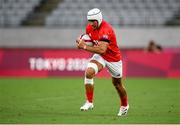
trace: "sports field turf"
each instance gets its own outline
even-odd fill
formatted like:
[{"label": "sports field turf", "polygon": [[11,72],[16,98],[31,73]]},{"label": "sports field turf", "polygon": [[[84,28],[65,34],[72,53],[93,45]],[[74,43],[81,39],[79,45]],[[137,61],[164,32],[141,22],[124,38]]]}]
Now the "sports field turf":
[{"label": "sports field turf", "polygon": [[45,123],[60,123],[69,124],[74,123],[79,124],[83,123],[84,124],[102,123],[106,124],[113,123],[119,124],[124,123],[164,123],[180,123],[180,79],[158,79],[150,78],[146,79],[130,78],[124,80],[128,93],[129,97],[129,101],[130,107],[128,115],[125,117],[116,117],[119,109],[119,100],[116,92],[112,84],[110,79],[95,79],[95,94],[94,103],[95,107],[92,111],[82,112],[79,109],[85,100],[84,93],[83,79],[77,78],[41,78],[37,79],[25,78],[21,79],[13,78],[0,78],[0,123],[38,123],[36,124]]}]

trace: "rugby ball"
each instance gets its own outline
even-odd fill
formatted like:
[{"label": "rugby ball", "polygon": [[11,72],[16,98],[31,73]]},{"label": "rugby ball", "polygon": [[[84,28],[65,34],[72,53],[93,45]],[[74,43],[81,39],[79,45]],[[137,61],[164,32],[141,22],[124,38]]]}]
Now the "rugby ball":
[{"label": "rugby ball", "polygon": [[84,40],[87,45],[89,46],[93,46],[93,41],[89,36],[88,34],[82,34],[81,36],[80,34],[80,39]]}]

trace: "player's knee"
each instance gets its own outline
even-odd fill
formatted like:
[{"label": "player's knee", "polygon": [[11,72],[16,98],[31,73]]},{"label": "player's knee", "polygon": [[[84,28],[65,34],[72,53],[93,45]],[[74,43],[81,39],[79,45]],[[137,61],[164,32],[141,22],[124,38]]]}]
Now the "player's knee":
[{"label": "player's knee", "polygon": [[112,82],[115,87],[120,86],[122,85],[121,80],[121,78],[113,78]]},{"label": "player's knee", "polygon": [[94,63],[90,63],[92,62],[88,63],[87,69],[85,74],[86,76],[86,78],[90,78],[91,79],[92,78],[97,74],[98,70],[98,66]]},{"label": "player's knee", "polygon": [[91,79],[95,76],[95,72],[93,68],[88,68],[86,71],[85,76],[86,78]]}]

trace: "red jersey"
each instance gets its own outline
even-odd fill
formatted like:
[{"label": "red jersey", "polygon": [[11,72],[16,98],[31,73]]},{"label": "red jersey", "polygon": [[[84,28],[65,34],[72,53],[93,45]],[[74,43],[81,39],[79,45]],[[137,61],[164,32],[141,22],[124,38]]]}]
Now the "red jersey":
[{"label": "red jersey", "polygon": [[103,20],[99,28],[94,30],[92,26],[89,23],[86,27],[86,32],[91,38],[94,42],[98,42],[102,41],[109,42],[109,45],[107,49],[106,53],[101,55],[103,58],[109,62],[116,62],[121,60],[121,55],[120,50],[117,45],[116,36],[114,31],[111,25],[104,20]]}]

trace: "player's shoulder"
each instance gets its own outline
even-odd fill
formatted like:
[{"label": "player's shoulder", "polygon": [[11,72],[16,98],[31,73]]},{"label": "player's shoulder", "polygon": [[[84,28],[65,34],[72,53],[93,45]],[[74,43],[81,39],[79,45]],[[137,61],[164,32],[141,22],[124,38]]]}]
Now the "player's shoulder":
[{"label": "player's shoulder", "polygon": [[107,21],[103,20],[102,23],[100,32],[104,32],[102,33],[106,32],[110,32],[109,33],[113,31],[113,28]]},{"label": "player's shoulder", "polygon": [[102,27],[106,28],[107,29],[112,29],[113,28],[110,23],[104,20],[102,22]]}]

